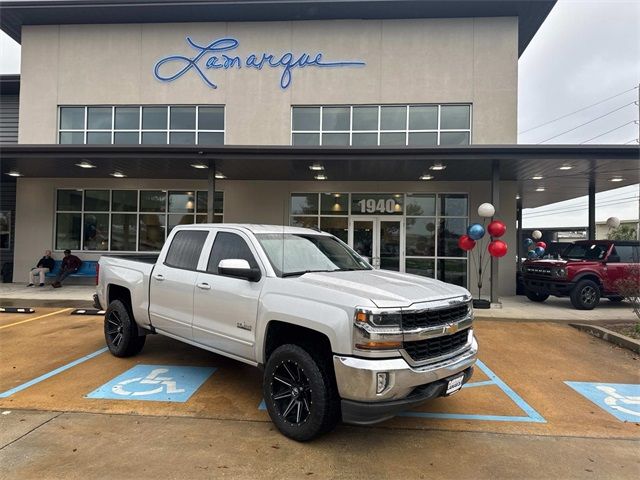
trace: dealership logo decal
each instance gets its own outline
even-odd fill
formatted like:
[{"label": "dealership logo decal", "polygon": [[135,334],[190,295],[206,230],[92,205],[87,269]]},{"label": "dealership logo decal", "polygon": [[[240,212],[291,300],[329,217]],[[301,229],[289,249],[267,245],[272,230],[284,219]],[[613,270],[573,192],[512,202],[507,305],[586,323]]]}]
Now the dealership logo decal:
[{"label": "dealership logo decal", "polygon": [[[171,82],[178,79],[190,71],[194,72],[210,87],[214,89],[218,87],[212,79],[212,72],[208,71],[248,68],[261,70],[265,67],[282,69],[279,86],[283,89],[287,89],[292,81],[292,70],[310,67],[324,68],[347,67],[357,67],[366,65],[364,61],[324,61],[322,53],[311,54],[307,53],[297,54],[290,52],[280,54],[262,53],[249,55],[244,57],[223,53],[235,50],[239,45],[239,41],[231,37],[217,39],[207,45],[199,45],[187,36],[186,41],[196,52],[195,56],[189,57],[182,55],[170,55],[158,61],[154,68],[154,74],[157,79],[164,82]],[[174,73],[166,71],[173,69]]]}]

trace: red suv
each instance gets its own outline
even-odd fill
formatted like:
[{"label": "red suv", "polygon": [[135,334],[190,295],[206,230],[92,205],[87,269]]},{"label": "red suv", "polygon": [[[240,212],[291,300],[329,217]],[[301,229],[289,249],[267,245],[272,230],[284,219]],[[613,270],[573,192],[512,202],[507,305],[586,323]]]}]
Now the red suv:
[{"label": "red suv", "polygon": [[569,296],[574,307],[581,310],[590,310],[597,306],[601,297],[606,297],[615,303],[624,300],[617,290],[616,282],[626,276],[638,275],[640,252],[640,242],[630,241],[601,240],[603,241],[577,241],[564,251],[560,260],[528,260],[523,263],[522,273],[526,294],[529,299],[536,302],[543,302],[551,295],[559,297]]}]

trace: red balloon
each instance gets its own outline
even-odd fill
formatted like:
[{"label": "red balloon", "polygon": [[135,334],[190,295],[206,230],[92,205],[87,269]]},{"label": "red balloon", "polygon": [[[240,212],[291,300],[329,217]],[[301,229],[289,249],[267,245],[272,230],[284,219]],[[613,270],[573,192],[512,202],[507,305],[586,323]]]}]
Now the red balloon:
[{"label": "red balloon", "polygon": [[458,240],[458,247],[465,251],[469,251],[473,249],[476,245],[476,241],[472,239],[467,235],[462,235]]},{"label": "red balloon", "polygon": [[506,227],[504,223],[498,220],[495,220],[488,224],[487,230],[492,237],[500,237],[504,235],[506,231]]},{"label": "red balloon", "polygon": [[541,247],[546,250],[547,246],[545,242],[540,241],[535,244],[536,247]]},{"label": "red balloon", "polygon": [[497,258],[505,256],[507,254],[508,248],[506,243],[500,240],[495,240],[490,242],[487,248],[491,256]]}]

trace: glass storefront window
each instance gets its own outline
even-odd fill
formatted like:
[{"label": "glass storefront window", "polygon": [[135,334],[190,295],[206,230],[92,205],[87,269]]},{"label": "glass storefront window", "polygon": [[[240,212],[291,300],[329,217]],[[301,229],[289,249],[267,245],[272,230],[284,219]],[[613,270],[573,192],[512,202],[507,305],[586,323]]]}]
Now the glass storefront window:
[{"label": "glass storefront window", "polygon": [[85,190],[84,192],[85,196],[84,201],[84,211],[109,211],[110,197],[110,190]]},{"label": "glass storefront window", "polygon": [[470,123],[470,109],[468,105],[444,105],[440,108],[442,109],[441,114],[440,129],[469,129]]},{"label": "glass storefront window", "polygon": [[408,273],[428,277],[435,278],[435,259],[411,258],[407,258],[405,262],[405,269],[406,273]]},{"label": "glass storefront window", "polygon": [[320,144],[320,133],[294,133],[293,136],[293,145],[306,146],[312,146]]},{"label": "glass storefront window", "polygon": [[196,107],[170,107],[170,128],[173,130],[195,130],[196,124]]},{"label": "glass storefront window", "polygon": [[407,106],[382,106],[380,116],[380,130],[406,130],[407,112]]},{"label": "glass storefront window", "polygon": [[378,130],[378,106],[365,107],[353,107],[353,125],[352,127],[354,131],[359,131]]},{"label": "glass storefront window", "polygon": [[115,107],[115,129],[120,130],[136,130],[139,128],[140,118],[140,112],[139,108],[135,107]]},{"label": "glass storefront window", "polygon": [[321,193],[321,208],[320,215],[348,215],[348,203],[349,195],[344,193]]},{"label": "glass storefront window", "polygon": [[165,215],[154,214],[148,213],[150,214],[141,214],[139,217],[139,235],[138,250],[143,251],[160,251],[165,241]]},{"label": "glass storefront window", "polygon": [[88,107],[87,110],[87,128],[91,130],[91,129],[102,130],[110,130],[112,127],[112,111],[111,107]]},{"label": "glass storefront window", "polygon": [[109,214],[93,213],[88,213],[83,216],[84,223],[83,226],[83,250],[93,250],[106,251],[109,247],[108,243],[109,227]]},{"label": "glass storefront window", "polygon": [[468,209],[468,199],[466,194],[442,194],[440,197],[440,215],[449,217],[454,216],[466,217],[468,214],[467,207]]},{"label": "glass storefront window", "polygon": [[81,213],[58,213],[56,216],[56,239],[55,250],[62,250],[69,249],[72,250],[80,250],[81,224]]},{"label": "glass storefront window", "polygon": [[174,227],[178,225],[184,225],[191,224],[195,223],[194,214],[168,214],[168,227],[167,234],[169,234]]},{"label": "glass storefront window", "polygon": [[373,194],[351,194],[351,215],[403,215],[403,194]]},{"label": "glass storefront window", "polygon": [[436,231],[436,218],[407,218],[406,225],[406,256],[435,256],[435,251],[436,243],[435,239]]},{"label": "glass storefront window", "polygon": [[166,207],[166,191],[140,191],[140,211],[145,212],[164,212]]},{"label": "glass storefront window", "polygon": [[137,202],[138,192],[135,190],[112,190],[112,211],[125,212],[133,212],[137,211]]},{"label": "glass storefront window", "polygon": [[84,129],[85,111],[84,107],[62,107],[60,110],[60,130],[66,129],[75,130]]},{"label": "glass storefront window", "polygon": [[409,106],[409,130],[438,130],[438,106]]},{"label": "glass storefront window", "polygon": [[87,132],[87,144],[111,144],[111,132]]},{"label": "glass storefront window", "polygon": [[327,146],[349,146],[349,133],[323,133],[322,138],[322,145]]},{"label": "glass storefront window", "polygon": [[322,131],[348,131],[350,128],[350,107],[326,107],[322,109]]},{"label": "glass storefront window", "polygon": [[313,193],[311,194],[292,194],[291,199],[291,208],[290,215],[318,215],[318,193]]},{"label": "glass storefront window", "polygon": [[198,130],[224,130],[224,107],[199,107],[198,116]]},{"label": "glass storefront window", "polygon": [[467,281],[467,262],[464,260],[438,259],[438,279],[448,283],[450,283],[461,286],[466,287]]},{"label": "glass storefront window", "polygon": [[292,111],[292,122],[293,130],[302,131],[318,131],[320,128],[320,109],[315,107],[294,107]]},{"label": "glass storefront window", "polygon": [[318,228],[318,217],[314,216],[315,217],[304,217],[298,216],[296,217],[291,217],[291,221],[290,225],[292,226],[308,228]]},{"label": "glass storefront window", "polygon": [[428,216],[432,217],[436,215],[436,194],[406,194],[406,216]]},{"label": "glass storefront window", "polygon": [[447,218],[441,220],[438,235],[438,252],[440,256],[447,257],[465,257],[466,253],[458,247],[458,238],[466,232],[467,220],[463,218]]},{"label": "glass storefront window", "polygon": [[111,245],[110,250],[117,251],[136,251],[137,224],[137,214],[112,214],[111,221]]},{"label": "glass storefront window", "polygon": [[348,217],[320,217],[320,229],[335,236],[341,240],[346,243],[348,242]]},{"label": "glass storefront window", "polygon": [[57,190],[57,211],[82,211],[83,190],[68,189],[66,190]]},{"label": "glass storefront window", "polygon": [[191,191],[170,191],[168,199],[169,199],[168,210],[171,213],[195,213],[195,192]]}]

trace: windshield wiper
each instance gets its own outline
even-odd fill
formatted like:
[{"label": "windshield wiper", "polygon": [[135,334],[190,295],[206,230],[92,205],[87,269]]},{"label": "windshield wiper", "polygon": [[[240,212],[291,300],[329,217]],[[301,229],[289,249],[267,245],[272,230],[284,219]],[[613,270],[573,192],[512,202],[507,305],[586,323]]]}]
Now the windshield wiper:
[{"label": "windshield wiper", "polygon": [[282,278],[286,277],[303,275],[307,273],[330,272],[336,270],[303,270],[305,271],[290,272],[286,272],[282,274]]}]

